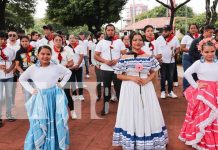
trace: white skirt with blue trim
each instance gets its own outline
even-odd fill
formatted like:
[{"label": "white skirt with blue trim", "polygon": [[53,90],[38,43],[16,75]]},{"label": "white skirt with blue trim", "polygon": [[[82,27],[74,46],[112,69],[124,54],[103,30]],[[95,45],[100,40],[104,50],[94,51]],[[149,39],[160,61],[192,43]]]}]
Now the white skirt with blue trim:
[{"label": "white skirt with blue trim", "polygon": [[162,150],[166,149],[166,146],[168,142],[168,136],[161,109],[152,82],[151,82],[141,87],[141,96],[140,93],[140,86],[134,82],[130,81],[123,81],[121,86],[120,97],[117,115],[116,122],[113,135],[113,146],[122,146],[123,149],[130,150]]}]

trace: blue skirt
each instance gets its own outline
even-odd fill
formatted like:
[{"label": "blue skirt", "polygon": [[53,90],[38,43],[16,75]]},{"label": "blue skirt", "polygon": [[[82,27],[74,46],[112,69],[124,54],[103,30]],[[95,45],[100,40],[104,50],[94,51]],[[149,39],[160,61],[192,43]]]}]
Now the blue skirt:
[{"label": "blue skirt", "polygon": [[26,107],[28,116],[30,123],[30,128],[26,137],[24,146],[24,150],[64,150],[69,149],[69,131],[67,122],[69,117],[68,115],[67,106],[67,99],[63,90],[56,86],[51,88],[43,90],[39,90],[37,94],[32,96],[26,103]]}]

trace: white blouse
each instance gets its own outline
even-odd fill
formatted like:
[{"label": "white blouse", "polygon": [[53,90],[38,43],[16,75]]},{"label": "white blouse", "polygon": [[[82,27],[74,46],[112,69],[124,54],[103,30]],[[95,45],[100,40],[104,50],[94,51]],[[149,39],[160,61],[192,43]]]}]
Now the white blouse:
[{"label": "white blouse", "polygon": [[[83,51],[84,53],[83,48],[81,45],[77,45],[74,49],[74,52],[73,49],[71,47],[67,46],[64,47],[64,49],[70,53],[70,58],[71,56],[74,63],[75,64],[73,65],[78,64],[80,57],[80,55],[83,55]],[[82,67],[83,63],[83,60],[82,62],[79,67]]]},{"label": "white blouse", "polygon": [[147,54],[157,56],[158,54],[162,54],[161,50],[158,50],[157,48],[157,44],[155,40],[153,41],[152,42],[153,46],[154,44],[154,48],[152,51],[151,48],[149,46],[150,42],[144,42],[144,47],[143,45],[142,50]]},{"label": "white blouse", "polygon": [[199,61],[201,60],[198,60],[193,64],[185,71],[184,75],[185,77],[192,87],[197,88],[198,86],[198,85],[195,81],[192,76],[193,73],[196,73],[198,77],[199,80],[209,81],[213,81],[217,82],[218,80],[218,60],[217,62],[209,63],[205,62],[203,63]]},{"label": "white blouse", "polygon": [[61,87],[63,87],[67,82],[70,78],[71,74],[72,74],[70,70],[63,66],[59,64],[58,65],[51,62],[49,66],[46,67],[42,67],[38,65],[40,64],[35,64],[31,66],[23,73],[21,75],[19,79],[19,81],[24,88],[31,93],[33,92],[34,88],[29,84],[28,80],[31,79],[32,79],[33,82],[37,89],[47,89],[56,85],[59,79],[62,79],[60,83]]}]

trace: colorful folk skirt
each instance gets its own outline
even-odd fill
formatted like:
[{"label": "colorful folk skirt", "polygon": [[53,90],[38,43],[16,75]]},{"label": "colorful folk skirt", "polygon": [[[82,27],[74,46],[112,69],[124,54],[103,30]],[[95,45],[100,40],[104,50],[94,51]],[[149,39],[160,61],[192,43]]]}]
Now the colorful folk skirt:
[{"label": "colorful folk skirt", "polygon": [[218,150],[218,82],[199,81],[199,82],[203,82],[208,84],[206,88],[198,89],[196,89],[190,86],[184,93],[186,98],[188,102],[187,110],[184,123],[179,136],[179,139],[185,142],[185,144],[190,145],[195,148],[199,150]]},{"label": "colorful folk skirt", "polygon": [[69,131],[67,121],[68,121],[67,100],[64,91],[56,86],[51,88],[43,90],[39,90],[38,94],[33,96],[25,103],[30,124],[30,128],[26,137],[24,147],[25,150],[64,150],[69,149]]}]

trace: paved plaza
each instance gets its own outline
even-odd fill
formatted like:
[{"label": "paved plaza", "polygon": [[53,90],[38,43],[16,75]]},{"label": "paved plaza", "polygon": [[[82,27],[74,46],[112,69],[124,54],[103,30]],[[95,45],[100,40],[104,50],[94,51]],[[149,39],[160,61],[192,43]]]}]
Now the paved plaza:
[{"label": "paved plaza", "polygon": [[[78,116],[82,119],[74,120],[69,119],[70,139],[70,150],[121,150],[121,147],[112,147],[112,139],[113,129],[115,122],[118,102],[110,102],[110,114],[104,117],[100,116],[103,100],[102,102],[102,98],[99,102],[95,103],[94,84],[95,79],[94,72],[94,67],[91,67],[91,75],[90,79],[84,81],[86,86],[85,95],[86,100],[83,102],[76,101],[75,105],[77,109],[78,115],[81,110],[81,116]],[[162,109],[169,134],[169,143],[166,150],[192,150],[192,148],[185,146],[184,143],[180,142],[177,137],[178,137],[184,119],[186,108],[187,103],[185,99],[182,95],[182,90],[181,81],[182,71],[181,67],[178,67],[180,79],[179,80],[179,87],[175,87],[174,91],[180,97],[177,99],[170,99],[168,98],[163,100],[159,99],[160,104]],[[29,127],[29,123],[24,110],[24,101],[21,87],[18,85],[16,97],[16,105],[14,109],[15,114],[20,118],[25,118],[23,119],[19,119],[15,122],[9,123],[11,122],[4,121],[4,126],[0,130],[0,150],[22,150],[25,138]],[[159,83],[156,87],[156,91],[159,97],[160,94]]]}]

